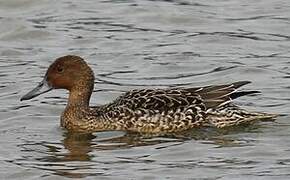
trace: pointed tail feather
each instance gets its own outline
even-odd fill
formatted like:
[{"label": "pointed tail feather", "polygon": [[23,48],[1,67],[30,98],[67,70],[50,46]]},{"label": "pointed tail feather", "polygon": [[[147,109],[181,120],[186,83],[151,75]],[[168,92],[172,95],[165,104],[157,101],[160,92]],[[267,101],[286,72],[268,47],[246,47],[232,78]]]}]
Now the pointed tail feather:
[{"label": "pointed tail feather", "polygon": [[231,118],[225,117],[221,118],[211,117],[209,123],[218,128],[223,128],[235,126],[246,124],[250,124],[259,121],[274,121],[274,118],[277,116],[271,115],[264,115],[260,116],[256,116],[244,118],[238,119]]},{"label": "pointed tail feather", "polygon": [[235,99],[242,96],[253,94],[262,93],[259,91],[237,91],[239,92],[235,92],[229,95],[229,96],[231,99]]},{"label": "pointed tail feather", "polygon": [[201,97],[204,101],[205,105],[208,109],[211,108],[217,108],[221,106],[223,106],[229,103],[234,99],[242,96],[251,94],[256,93],[258,93],[258,91],[237,91],[238,88],[245,85],[250,83],[250,81],[238,81],[240,82],[235,82],[230,84],[220,85],[209,86],[197,88],[189,88],[185,90],[192,92],[193,92],[201,96]]}]

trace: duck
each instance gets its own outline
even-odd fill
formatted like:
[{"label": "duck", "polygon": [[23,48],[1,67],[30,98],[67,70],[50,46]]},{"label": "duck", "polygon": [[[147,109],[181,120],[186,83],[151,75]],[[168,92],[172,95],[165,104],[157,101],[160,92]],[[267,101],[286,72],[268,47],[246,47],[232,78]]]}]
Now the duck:
[{"label": "duck", "polygon": [[68,100],[60,119],[60,124],[64,129],[74,132],[83,132],[88,133],[102,131],[123,131],[145,133],[173,133],[180,132],[196,128],[207,127],[223,128],[236,126],[274,118],[275,115],[266,113],[256,112],[250,112],[239,107],[233,103],[233,100],[239,97],[251,94],[259,93],[259,91],[238,91],[238,88],[250,83],[250,81],[240,81],[232,83],[219,85],[212,85],[201,87],[190,87],[133,89],[123,94],[112,102],[103,105],[95,106],[90,106],[90,100],[94,87],[94,73],[84,59],[75,55],[67,55],[58,58],[49,66],[43,79],[33,90],[21,97],[21,101],[28,100],[55,89],[65,89],[69,91]]}]

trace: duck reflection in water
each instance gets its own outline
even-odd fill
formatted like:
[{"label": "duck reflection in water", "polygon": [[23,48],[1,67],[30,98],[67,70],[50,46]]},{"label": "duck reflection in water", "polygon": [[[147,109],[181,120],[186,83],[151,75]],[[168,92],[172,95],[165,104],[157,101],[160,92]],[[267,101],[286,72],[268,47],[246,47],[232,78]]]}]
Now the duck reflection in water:
[{"label": "duck reflection in water", "polygon": [[[216,147],[241,146],[246,146],[249,144],[242,139],[232,138],[227,135],[231,134],[256,132],[260,129],[258,124],[256,125],[245,125],[241,127],[235,127],[224,129],[207,128],[190,130],[179,133],[172,133],[160,135],[153,135],[136,133],[120,132],[112,131],[114,132],[84,133],[62,132],[63,139],[61,143],[57,142],[52,142],[40,141],[42,142],[29,141],[23,144],[19,145],[24,153],[23,157],[10,162],[22,166],[50,171],[54,174],[61,176],[73,178],[81,178],[89,176],[103,175],[104,171],[97,166],[100,164],[109,163],[118,163],[124,160],[119,155],[114,159],[110,156],[109,160],[103,157],[107,150],[108,151],[113,154],[112,150],[121,150],[128,151],[132,148],[136,147],[155,146],[156,149],[165,149],[174,146],[178,146],[189,140],[197,140],[201,143],[208,144],[212,144]],[[147,161],[150,157],[143,159],[136,158],[134,154],[133,154],[125,159],[133,162],[138,161]]]}]

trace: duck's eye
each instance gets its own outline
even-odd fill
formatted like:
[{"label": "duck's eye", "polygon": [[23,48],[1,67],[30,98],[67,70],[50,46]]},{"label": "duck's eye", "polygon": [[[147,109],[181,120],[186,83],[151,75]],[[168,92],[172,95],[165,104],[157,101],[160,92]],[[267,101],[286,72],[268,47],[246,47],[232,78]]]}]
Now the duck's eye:
[{"label": "duck's eye", "polygon": [[63,67],[59,66],[57,68],[57,72],[60,73],[62,73],[64,71]]}]

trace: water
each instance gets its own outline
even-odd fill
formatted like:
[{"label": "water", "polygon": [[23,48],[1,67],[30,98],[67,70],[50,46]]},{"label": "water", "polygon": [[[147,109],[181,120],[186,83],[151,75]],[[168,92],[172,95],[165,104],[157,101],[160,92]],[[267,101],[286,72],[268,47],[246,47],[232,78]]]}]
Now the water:
[{"label": "water", "polygon": [[[196,1],[185,0],[181,1],[170,0],[119,1],[67,0],[63,1],[37,0],[0,0],[0,7],[0,175],[0,179],[53,179],[74,178],[97,179],[261,179],[290,179],[290,112],[290,67],[290,3],[286,0],[273,1],[269,0],[259,1],[244,0]],[[56,58],[68,54],[73,54],[83,56],[94,70],[96,75],[95,92],[90,103],[95,105],[109,102],[128,89],[148,87],[195,86],[226,83],[242,80],[249,80],[254,82],[244,88],[250,90],[261,90],[262,94],[241,98],[235,102],[247,109],[282,114],[275,122],[265,122],[246,127],[242,127],[226,130],[193,130],[178,136],[164,137],[152,137],[140,136],[123,132],[104,132],[91,135],[81,135],[69,134],[59,127],[59,116],[66,103],[67,91],[57,90],[26,102],[19,102],[20,97],[39,82],[49,64]]]}]

